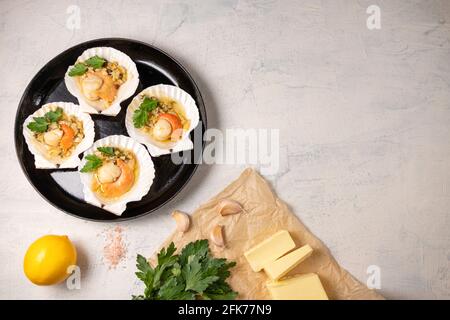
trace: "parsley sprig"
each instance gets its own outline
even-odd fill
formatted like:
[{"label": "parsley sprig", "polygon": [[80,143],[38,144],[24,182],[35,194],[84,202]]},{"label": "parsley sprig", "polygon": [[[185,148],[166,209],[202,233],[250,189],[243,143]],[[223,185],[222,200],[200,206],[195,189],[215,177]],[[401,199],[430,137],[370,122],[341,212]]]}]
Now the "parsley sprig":
[{"label": "parsley sprig", "polygon": [[115,149],[112,147],[98,147],[97,150],[104,154],[108,156],[114,156],[115,154]]},{"label": "parsley sprig", "polygon": [[83,63],[76,63],[69,71],[68,75],[72,77],[76,76],[80,76],[84,74],[88,69],[88,67]]},{"label": "parsley sprig", "polygon": [[174,243],[170,244],[167,249],[163,248],[157,256],[158,264],[155,268],[151,267],[146,258],[140,255],[137,256],[137,269],[136,276],[144,283],[146,287],[143,295],[133,296],[133,299],[142,300],[192,300],[196,299],[217,300],[228,300],[235,299],[238,293],[232,290],[226,280],[230,275],[229,269],[235,266],[235,262],[229,262],[225,259],[219,259],[212,257],[209,251],[208,240],[200,240],[190,243],[184,247],[179,255],[175,254],[176,249]]},{"label": "parsley sprig", "polygon": [[76,76],[80,76],[87,72],[88,68],[88,67],[92,67],[94,69],[99,69],[103,67],[106,62],[106,60],[96,55],[90,58],[83,62],[76,63],[69,71],[68,75],[72,77]]},{"label": "parsley sprig", "polygon": [[84,62],[86,65],[95,69],[99,69],[103,67],[103,66],[106,62],[106,60],[96,55],[92,57],[91,57]]},{"label": "parsley sprig", "polygon": [[[85,156],[86,162],[82,169],[80,171],[84,173],[90,172],[93,171],[102,166],[103,162],[103,160],[99,157],[93,154],[90,154]],[[103,154],[107,156],[114,156],[115,154],[115,148],[111,147],[98,147],[97,150]]]},{"label": "parsley sprig", "polygon": [[158,106],[158,99],[154,98],[145,97],[138,109],[135,110],[133,114],[133,121],[134,127],[139,128],[143,127],[148,121],[148,114]]},{"label": "parsley sprig", "polygon": [[95,155],[91,154],[86,156],[85,155],[86,162],[82,169],[80,171],[84,173],[90,172],[93,171],[102,166],[103,162],[102,159]]},{"label": "parsley sprig", "polygon": [[59,121],[61,118],[63,114],[63,112],[62,108],[57,107],[54,111],[50,111],[46,113],[43,117],[34,117],[33,120],[35,121],[30,122],[27,126],[27,128],[34,132],[42,133],[47,131],[48,127],[50,123]]}]

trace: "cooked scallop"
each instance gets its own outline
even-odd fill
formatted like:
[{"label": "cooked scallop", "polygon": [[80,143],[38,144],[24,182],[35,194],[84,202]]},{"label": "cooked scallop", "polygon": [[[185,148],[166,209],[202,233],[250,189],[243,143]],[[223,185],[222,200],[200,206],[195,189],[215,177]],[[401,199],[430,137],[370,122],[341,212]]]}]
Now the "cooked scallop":
[{"label": "cooked scallop", "polygon": [[99,182],[103,184],[106,183],[111,183],[117,180],[121,174],[122,172],[121,168],[117,165],[112,162],[108,162],[102,166],[98,169],[97,176]]},{"label": "cooked scallop", "polygon": [[99,77],[94,74],[89,73],[86,77],[81,80],[81,84],[82,90],[85,96],[88,100],[95,101],[99,99],[98,89],[102,86],[103,82],[103,80]]},{"label": "cooked scallop", "polygon": [[154,126],[153,131],[153,135],[156,139],[160,141],[164,141],[170,138],[172,133],[172,127],[170,123],[165,119],[159,119]]},{"label": "cooked scallop", "polygon": [[43,135],[43,139],[46,144],[50,146],[58,146],[60,143],[61,139],[63,135],[63,131],[59,129],[53,129],[53,130],[45,132]]},{"label": "cooked scallop", "polygon": [[[175,153],[181,151],[193,149],[194,145],[190,138],[190,132],[199,125],[199,112],[194,99],[186,92],[180,88],[175,86],[160,84],[145,89],[134,97],[127,109],[125,124],[129,135],[141,143],[145,144],[151,155],[155,157],[166,154]],[[138,126],[136,126],[135,115],[145,111],[141,107],[145,105],[144,100],[149,104],[149,100],[157,101],[157,106],[151,109],[148,113],[148,119],[146,123],[140,123],[139,119],[145,119],[145,116],[138,119]]]},{"label": "cooked scallop", "polygon": [[[128,202],[137,201],[141,200],[149,191],[155,176],[154,166],[151,158],[144,146],[131,138],[120,135],[112,135],[96,141],[85,153],[79,167],[81,181],[83,185],[84,198],[86,202],[104,209],[117,215],[121,215],[125,211]],[[102,147],[112,148],[115,152],[105,154],[101,152]],[[85,166],[89,161],[96,161],[96,165]]]},{"label": "cooked scallop", "polygon": [[[116,49],[109,47],[96,47],[85,50],[73,63],[75,64],[68,67],[65,77],[65,83],[69,92],[78,99],[80,106],[84,112],[95,114],[101,113],[102,115],[113,116],[117,115],[121,109],[120,103],[132,96],[138,87],[139,81],[139,76],[136,65],[130,57],[124,53]],[[105,60],[104,65],[97,68],[85,63],[91,58],[98,58]],[[86,68],[79,73],[69,75],[70,71],[78,64],[84,64]]]},{"label": "cooked scallop", "polygon": [[[79,155],[90,147],[93,143],[95,134],[94,127],[94,123],[89,115],[82,112],[80,107],[72,103],[62,102],[52,102],[44,105],[26,119],[23,125],[23,133],[30,152],[34,155],[36,168],[40,169],[69,168],[74,168],[78,166],[80,162]],[[55,112],[61,112],[59,118],[55,118]]]}]

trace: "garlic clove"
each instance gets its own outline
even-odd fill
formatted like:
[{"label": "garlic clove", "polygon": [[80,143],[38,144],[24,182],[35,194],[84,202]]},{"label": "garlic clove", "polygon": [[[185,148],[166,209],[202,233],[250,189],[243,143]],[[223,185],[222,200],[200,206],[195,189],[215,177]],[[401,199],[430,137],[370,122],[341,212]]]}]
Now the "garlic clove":
[{"label": "garlic clove", "polygon": [[210,237],[211,240],[216,246],[221,247],[225,247],[225,241],[223,231],[223,226],[221,225],[217,225],[211,230]]},{"label": "garlic clove", "polygon": [[232,215],[240,213],[244,210],[243,209],[240,203],[236,201],[229,199],[223,199],[218,203],[217,208],[218,213],[224,216]]},{"label": "garlic clove", "polygon": [[176,222],[178,231],[184,233],[184,232],[189,231],[188,230],[190,226],[190,219],[189,217],[186,213],[176,210],[172,213],[172,216]]}]

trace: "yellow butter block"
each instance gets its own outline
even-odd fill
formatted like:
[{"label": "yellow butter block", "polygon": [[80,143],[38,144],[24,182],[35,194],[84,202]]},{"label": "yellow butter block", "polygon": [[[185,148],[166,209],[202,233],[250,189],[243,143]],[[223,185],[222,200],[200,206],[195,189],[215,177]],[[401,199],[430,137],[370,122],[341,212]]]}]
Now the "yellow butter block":
[{"label": "yellow butter block", "polygon": [[299,264],[305,260],[312,254],[313,250],[309,245],[305,245],[287,254],[276,260],[271,262],[264,266],[264,270],[269,277],[273,280],[277,280],[283,277],[293,269]]},{"label": "yellow butter block", "polygon": [[263,241],[254,247],[245,252],[244,255],[249,263],[253,271],[257,272],[261,270],[264,266],[280,257],[291,250],[295,248],[295,244],[288,231],[282,230],[276,233],[267,239]]},{"label": "yellow butter block", "polygon": [[271,295],[274,300],[328,300],[328,297],[322,285],[318,275],[314,273],[307,274],[303,274],[277,281],[267,283],[267,287]]}]

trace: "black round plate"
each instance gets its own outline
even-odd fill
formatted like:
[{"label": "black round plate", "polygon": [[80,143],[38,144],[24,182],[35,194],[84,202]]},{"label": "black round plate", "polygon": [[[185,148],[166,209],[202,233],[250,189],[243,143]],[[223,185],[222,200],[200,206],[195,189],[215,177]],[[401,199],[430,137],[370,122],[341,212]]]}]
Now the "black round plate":
[{"label": "black round plate", "polygon": [[[71,215],[81,218],[98,221],[112,221],[125,220],[142,216],[156,210],[174,197],[189,181],[196,169],[197,164],[191,163],[174,164],[169,155],[152,158],[155,168],[155,178],[148,194],[140,201],[128,203],[127,208],[120,217],[87,203],[83,201],[82,187],[77,169],[56,170],[36,169],[34,163],[34,157],[29,151],[22,133],[23,123],[27,117],[41,107],[44,103],[61,101],[78,103],[76,99],[67,91],[64,81],[64,76],[68,66],[73,64],[81,53],[85,50],[92,47],[109,46],[117,49],[127,54],[136,63],[140,78],[140,83],[135,95],[146,87],[162,83],[166,84],[177,85],[193,97],[199,109],[200,124],[204,133],[207,123],[206,112],[203,100],[199,91],[191,76],[179,63],[162,51],[150,45],[134,40],[115,38],[107,38],[84,42],[69,49],[60,54],[45,65],[30,82],[23,95],[18,108],[15,121],[15,143],[17,155],[22,168],[29,181],[44,198],[57,208]],[[95,125],[95,140],[114,134],[128,135],[124,123],[126,109],[134,95],[121,104],[122,108],[121,112],[115,117],[92,115]],[[194,153],[192,149],[191,153],[185,151],[184,156],[194,159]],[[195,148],[203,148],[203,141],[201,146],[195,145]],[[192,141],[196,142],[191,135]]]}]

